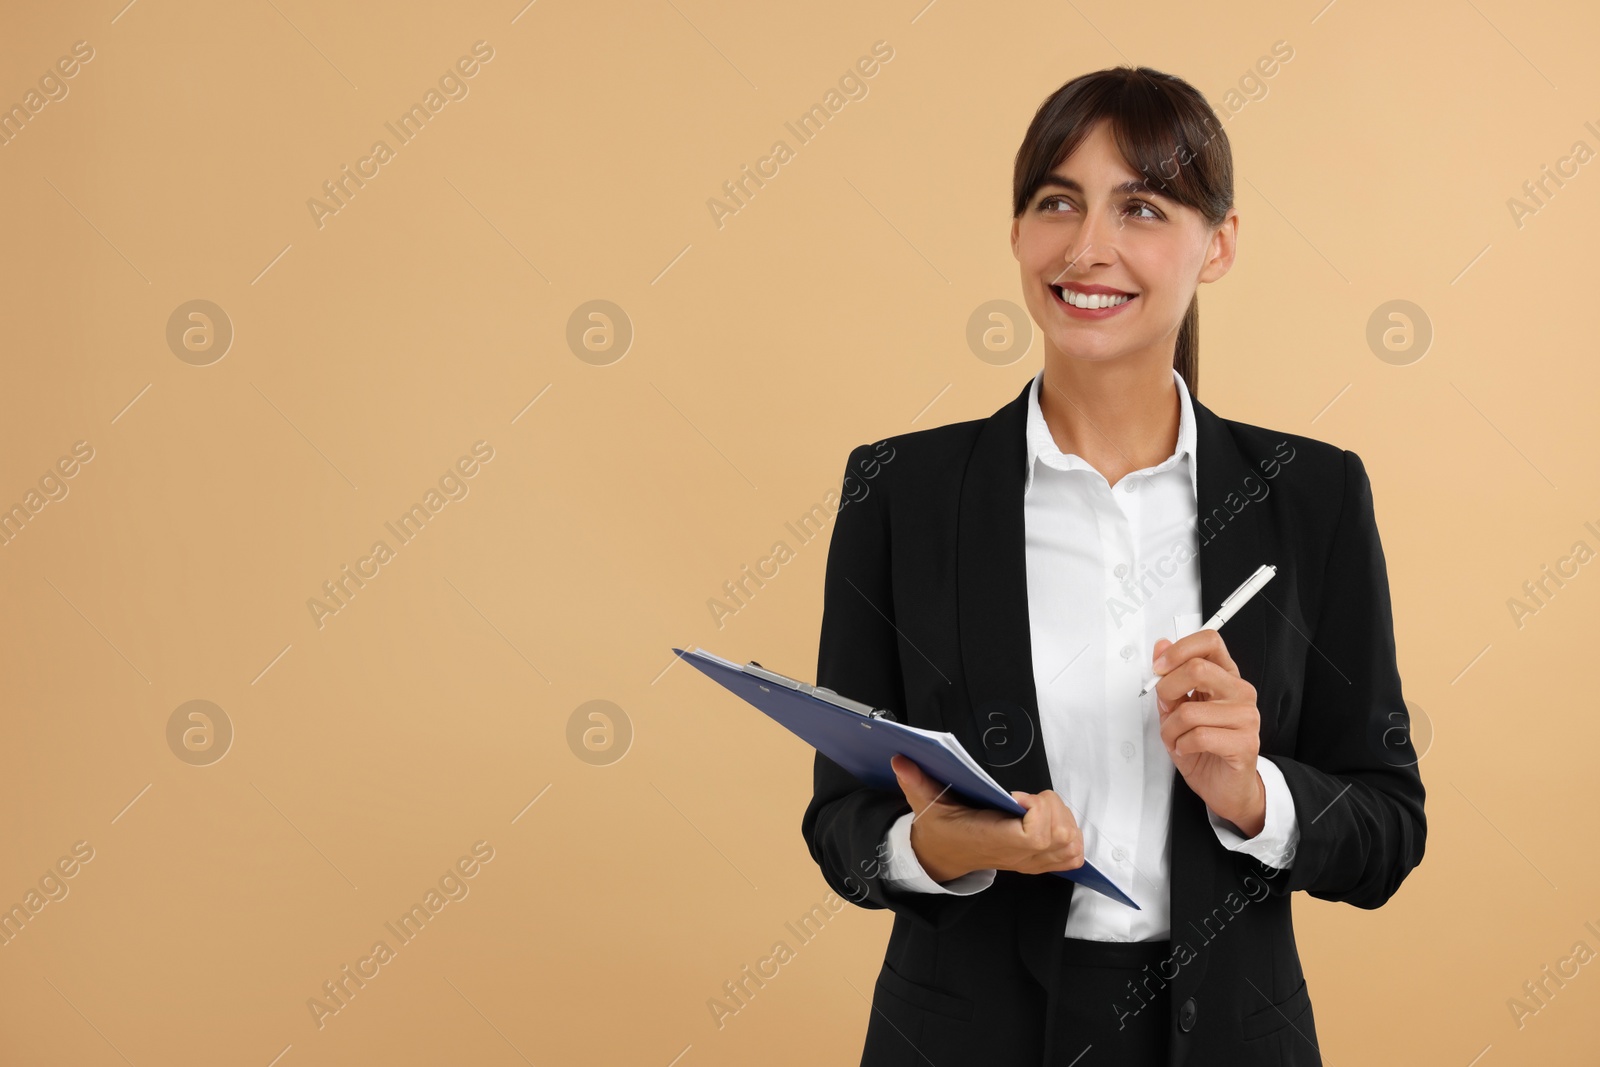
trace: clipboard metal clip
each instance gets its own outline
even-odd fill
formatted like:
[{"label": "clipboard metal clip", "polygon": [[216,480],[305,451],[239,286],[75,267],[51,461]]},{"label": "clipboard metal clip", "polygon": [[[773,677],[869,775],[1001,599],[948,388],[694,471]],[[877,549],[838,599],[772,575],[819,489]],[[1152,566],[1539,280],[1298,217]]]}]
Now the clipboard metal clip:
[{"label": "clipboard metal clip", "polygon": [[742,669],[747,673],[781,686],[808,694],[833,705],[853,711],[865,717],[897,722],[897,718],[887,710],[874,708],[867,704],[844,697],[825,687],[815,686],[768,670],[752,659]]}]

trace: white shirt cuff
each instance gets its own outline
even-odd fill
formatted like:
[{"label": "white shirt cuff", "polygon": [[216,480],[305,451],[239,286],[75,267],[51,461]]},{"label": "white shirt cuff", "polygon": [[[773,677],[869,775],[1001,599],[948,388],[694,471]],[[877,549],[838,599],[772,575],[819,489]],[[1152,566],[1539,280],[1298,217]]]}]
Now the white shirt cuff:
[{"label": "white shirt cuff", "polygon": [[1247,854],[1276,869],[1288,869],[1292,863],[1300,835],[1292,797],[1280,769],[1268,758],[1257,756],[1257,768],[1265,787],[1266,798],[1265,821],[1262,831],[1253,838],[1244,838],[1233,825],[1218,816],[1207,807],[1207,815],[1218,840],[1229,850]]},{"label": "white shirt cuff", "polygon": [[891,827],[884,838],[888,861],[883,867],[882,880],[893,888],[917,892],[969,896],[988,888],[997,876],[997,869],[975,870],[944,883],[935,882],[921,866],[911,845],[910,836],[913,813],[905,812]]}]

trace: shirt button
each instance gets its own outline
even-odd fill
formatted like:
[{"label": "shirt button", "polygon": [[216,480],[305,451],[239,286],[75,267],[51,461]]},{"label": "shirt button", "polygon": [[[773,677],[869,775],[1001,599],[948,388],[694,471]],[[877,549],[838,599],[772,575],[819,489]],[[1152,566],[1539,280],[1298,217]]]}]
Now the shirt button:
[{"label": "shirt button", "polygon": [[1126,859],[1126,854],[1124,850],[1119,847],[1113,849],[1112,856],[1115,861],[1119,863]]},{"label": "shirt button", "polygon": [[1135,751],[1135,747],[1131,741],[1124,741],[1121,745],[1121,753],[1126,759],[1131,759]]},{"label": "shirt button", "polygon": [[1129,477],[1124,480],[1124,488],[1126,492],[1131,493],[1135,491],[1137,486],[1137,478]]},{"label": "shirt button", "polygon": [[1120,651],[1121,656],[1125,659],[1130,658],[1134,652],[1134,647],[1131,645],[1124,645]]},{"label": "shirt button", "polygon": [[1124,577],[1128,572],[1128,568],[1126,564],[1118,563],[1113,572],[1115,577],[1120,578]]}]

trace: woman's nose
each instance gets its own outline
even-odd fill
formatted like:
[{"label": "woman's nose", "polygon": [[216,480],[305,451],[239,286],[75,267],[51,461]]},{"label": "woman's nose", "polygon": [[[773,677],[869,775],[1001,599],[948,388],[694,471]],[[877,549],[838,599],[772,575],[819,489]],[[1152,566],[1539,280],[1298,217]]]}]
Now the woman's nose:
[{"label": "woman's nose", "polygon": [[1119,221],[1107,218],[1099,212],[1089,212],[1076,235],[1076,239],[1069,248],[1065,264],[1067,268],[1083,269],[1106,259],[1110,253],[1120,228]]}]

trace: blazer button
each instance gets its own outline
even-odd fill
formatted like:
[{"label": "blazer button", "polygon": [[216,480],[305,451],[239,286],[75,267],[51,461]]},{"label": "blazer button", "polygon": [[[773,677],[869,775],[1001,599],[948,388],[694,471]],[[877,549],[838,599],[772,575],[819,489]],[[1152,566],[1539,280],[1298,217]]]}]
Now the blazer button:
[{"label": "blazer button", "polygon": [[1195,1000],[1191,997],[1182,1004],[1179,1013],[1179,1021],[1180,1029],[1186,1032],[1192,1030],[1196,1021],[1197,1009]]}]

